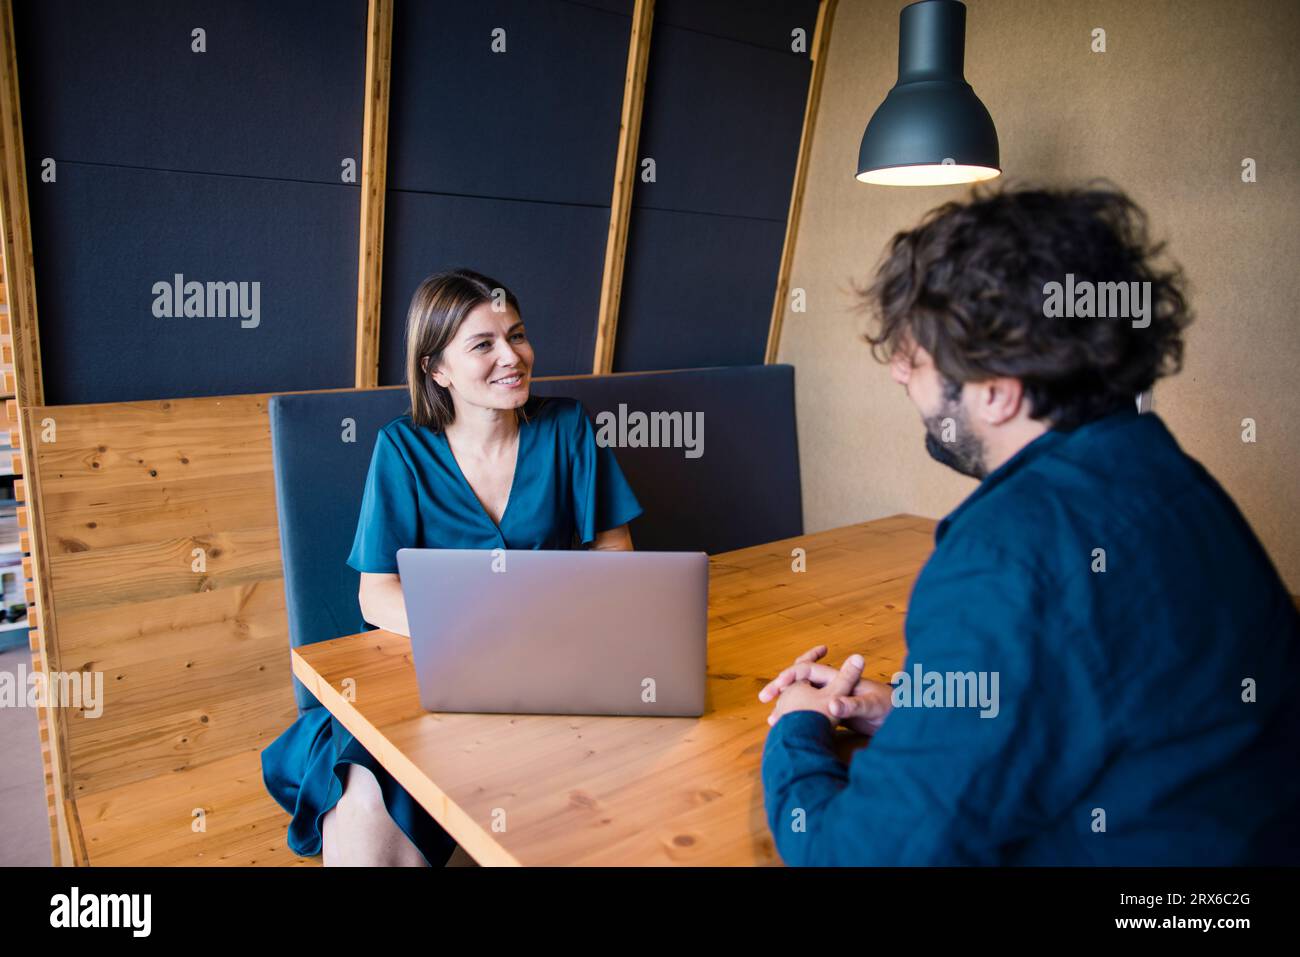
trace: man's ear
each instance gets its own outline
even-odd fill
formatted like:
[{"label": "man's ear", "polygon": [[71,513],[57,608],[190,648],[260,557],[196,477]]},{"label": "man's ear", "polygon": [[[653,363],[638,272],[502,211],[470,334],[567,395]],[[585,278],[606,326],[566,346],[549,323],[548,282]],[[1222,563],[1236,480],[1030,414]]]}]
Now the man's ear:
[{"label": "man's ear", "polygon": [[973,385],[976,390],[976,404],[975,413],[984,424],[995,427],[1005,424],[1018,416],[1025,402],[1023,385],[1020,380],[1012,377],[996,377]]}]

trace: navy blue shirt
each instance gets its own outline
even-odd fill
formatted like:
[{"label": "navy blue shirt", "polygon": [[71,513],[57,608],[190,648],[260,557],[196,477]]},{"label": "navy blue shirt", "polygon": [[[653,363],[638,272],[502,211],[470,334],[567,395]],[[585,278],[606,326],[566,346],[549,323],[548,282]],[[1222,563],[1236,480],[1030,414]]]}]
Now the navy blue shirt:
[{"label": "navy blue shirt", "polygon": [[[895,707],[869,744],[844,765],[832,753],[831,722],[813,711],[784,715],[767,737],[762,772],[768,821],[781,856],[789,864],[1300,864],[1300,617],[1270,560],[1233,502],[1204,468],[1184,453],[1158,417],[1125,411],[1067,433],[1050,431],[988,476],[936,529],[935,549],[913,587],[906,624],[908,683],[895,686]],[[947,675],[997,676],[996,708],[950,696],[924,700],[911,678],[935,671],[951,689],[976,687]]]}]

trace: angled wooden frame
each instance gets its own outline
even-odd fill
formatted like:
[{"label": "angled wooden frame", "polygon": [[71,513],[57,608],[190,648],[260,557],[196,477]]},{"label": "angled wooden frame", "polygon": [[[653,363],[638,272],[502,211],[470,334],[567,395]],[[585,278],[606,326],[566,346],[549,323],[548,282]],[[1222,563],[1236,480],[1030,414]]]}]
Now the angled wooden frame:
[{"label": "angled wooden frame", "polygon": [[654,0],[636,0],[632,21],[612,197],[609,228],[602,280],[592,374],[610,373],[613,368],[618,316],[620,305],[632,198],[636,179],[637,157],[654,12]]},{"label": "angled wooden frame", "polygon": [[777,363],[783,320],[788,304],[789,283],[802,209],[803,194],[808,171],[818,109],[826,64],[833,18],[837,0],[821,0],[811,48],[812,67],[803,126],[781,259],[765,355],[765,364]]},{"label": "angled wooden frame", "polygon": [[370,0],[368,9],[363,148],[361,163],[361,205],[359,234],[355,370],[355,383],[358,388],[375,387],[378,383],[383,244],[392,48],[393,0]]}]

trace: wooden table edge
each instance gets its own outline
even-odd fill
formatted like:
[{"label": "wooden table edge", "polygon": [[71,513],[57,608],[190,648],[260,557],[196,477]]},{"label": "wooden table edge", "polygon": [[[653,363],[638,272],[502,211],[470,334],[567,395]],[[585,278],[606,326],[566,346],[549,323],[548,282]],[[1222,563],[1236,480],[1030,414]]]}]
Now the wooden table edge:
[{"label": "wooden table edge", "polygon": [[493,838],[490,832],[464,811],[424,773],[388,741],[381,731],[372,724],[304,659],[295,647],[292,651],[292,667],[295,675],[317,699],[434,818],[478,864],[485,866],[521,866],[520,862]]}]

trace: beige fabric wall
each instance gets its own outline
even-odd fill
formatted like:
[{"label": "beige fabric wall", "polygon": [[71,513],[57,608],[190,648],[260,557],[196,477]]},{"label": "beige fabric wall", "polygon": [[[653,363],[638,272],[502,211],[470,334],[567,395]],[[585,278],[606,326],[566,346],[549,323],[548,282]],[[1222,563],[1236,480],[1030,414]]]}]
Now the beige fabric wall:
[{"label": "beige fabric wall", "polygon": [[[1156,386],[1155,407],[1187,450],[1217,476],[1254,526],[1293,593],[1300,589],[1300,203],[1300,3],[1289,0],[968,0],[966,76],[993,116],[999,134],[1004,177],[1051,184],[1108,176],[1135,197],[1188,275],[1196,321],[1189,332],[1187,361],[1183,373]],[[869,278],[888,239],[938,203],[963,195],[969,188],[885,188],[855,182],[857,151],[867,121],[896,78],[899,0],[840,0],[835,15],[790,284],[806,291],[807,311],[785,314],[778,360],[795,364],[805,523],[809,532],[904,511],[940,518],[975,486],[934,462],[924,452],[922,427],[907,397],[857,339],[865,321],[852,313],[851,283]],[[1256,184],[1241,182],[1241,161],[1249,156],[1259,164]],[[1257,422],[1257,443],[1243,444],[1241,422],[1249,416]],[[1090,52],[1091,30],[1106,30],[1107,53]]]}]

